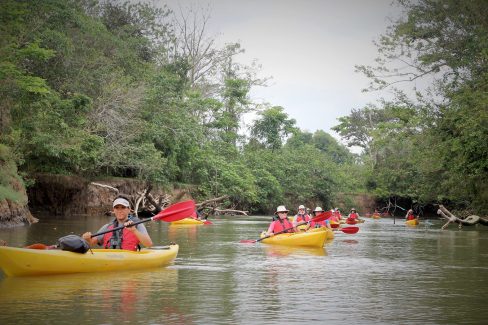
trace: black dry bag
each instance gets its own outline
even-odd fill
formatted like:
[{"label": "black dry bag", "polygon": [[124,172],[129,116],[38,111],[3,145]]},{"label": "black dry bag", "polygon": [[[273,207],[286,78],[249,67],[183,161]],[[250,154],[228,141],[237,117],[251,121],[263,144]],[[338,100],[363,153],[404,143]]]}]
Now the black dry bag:
[{"label": "black dry bag", "polygon": [[88,242],[84,239],[76,235],[68,235],[58,239],[59,246],[61,250],[73,252],[85,254],[90,248]]}]

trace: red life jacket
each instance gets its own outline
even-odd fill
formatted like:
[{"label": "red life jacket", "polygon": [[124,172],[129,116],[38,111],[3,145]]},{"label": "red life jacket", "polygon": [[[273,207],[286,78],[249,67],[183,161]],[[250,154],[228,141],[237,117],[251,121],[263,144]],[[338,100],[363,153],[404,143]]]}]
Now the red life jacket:
[{"label": "red life jacket", "polygon": [[310,224],[311,229],[312,228],[315,228],[326,227],[326,220],[322,220],[324,221],[314,222],[313,220]]},{"label": "red life jacket", "polygon": [[310,216],[306,214],[305,215],[301,215],[297,214],[296,217],[297,217],[296,220],[297,223],[304,222],[308,222],[310,220]]},{"label": "red life jacket", "polygon": [[293,229],[293,225],[287,218],[282,220],[280,220],[282,219],[273,221],[272,226],[273,224],[272,231],[273,233],[277,233],[283,231],[284,229],[291,228],[285,232],[294,232]]},{"label": "red life jacket", "polygon": [[[134,234],[126,228],[122,228],[122,236],[117,243],[111,243],[111,239],[114,233],[115,232],[111,232],[104,234],[103,241],[103,245],[105,249],[112,248],[118,248],[126,250],[136,251],[140,242],[136,235]],[[107,228],[107,230],[114,229],[114,223]]]},{"label": "red life jacket", "polygon": [[417,218],[412,214],[407,216],[407,220],[412,220]]},{"label": "red life jacket", "polygon": [[356,213],[351,213],[349,216],[349,218],[354,219],[356,219],[360,216]]}]

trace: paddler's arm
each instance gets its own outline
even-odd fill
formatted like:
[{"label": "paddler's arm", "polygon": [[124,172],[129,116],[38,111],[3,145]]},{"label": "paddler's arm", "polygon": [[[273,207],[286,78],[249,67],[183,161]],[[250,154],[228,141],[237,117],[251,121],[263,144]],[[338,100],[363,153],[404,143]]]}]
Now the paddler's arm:
[{"label": "paddler's arm", "polygon": [[90,246],[91,247],[96,246],[98,243],[97,237],[91,237],[92,233],[90,232],[85,232],[82,236],[82,238],[86,240]]},{"label": "paddler's arm", "polygon": [[[148,233],[139,231],[138,227],[130,226],[130,225],[134,222],[130,220],[124,223],[124,224],[127,228],[130,231],[139,239],[140,243],[144,245],[146,247],[151,247],[153,244],[151,239]],[[144,226],[142,225],[137,225],[140,226]]]},{"label": "paddler's arm", "polygon": [[274,235],[273,231],[274,227],[274,221],[273,221],[268,228],[267,233],[266,231],[266,236],[272,236]]}]

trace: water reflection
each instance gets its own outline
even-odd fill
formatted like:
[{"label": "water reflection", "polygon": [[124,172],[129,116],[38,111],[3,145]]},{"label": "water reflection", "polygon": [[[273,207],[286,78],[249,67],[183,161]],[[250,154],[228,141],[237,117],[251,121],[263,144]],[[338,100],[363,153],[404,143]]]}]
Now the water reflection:
[{"label": "water reflection", "polygon": [[302,255],[307,256],[326,256],[327,252],[325,248],[319,248],[297,247],[290,246],[270,245],[263,245],[265,251],[268,256],[298,256]]},{"label": "water reflection", "polygon": [[[10,312],[10,317],[30,315],[37,315],[38,320],[44,319],[49,311],[63,309],[66,317],[71,315],[78,317],[80,313],[84,313],[89,311],[89,315],[84,315],[84,322],[92,322],[110,318],[115,314],[122,315],[121,321],[126,321],[130,322],[136,320],[144,305],[151,305],[154,298],[164,294],[178,292],[178,269],[162,268],[148,271],[126,272],[110,272],[95,274],[79,274],[31,277],[10,277],[3,279],[0,283],[0,304]],[[165,301],[166,308],[177,308],[172,301]]]},{"label": "water reflection", "polygon": [[[330,324],[361,323],[404,324],[408,323],[427,324],[483,323],[488,317],[484,302],[488,299],[488,227],[458,230],[440,231],[441,222],[433,221],[429,227],[410,228],[386,218],[361,224],[359,233],[351,235],[340,233],[321,250],[261,244],[241,244],[240,239],[255,239],[269,223],[269,217],[218,217],[212,226],[174,226],[163,223],[148,223],[147,228],[155,243],[163,245],[172,241],[180,244],[180,251],[173,266],[138,272],[88,274],[31,278],[4,278],[0,280],[0,323],[31,323],[33,319],[40,323],[76,323],[79,319],[86,323],[107,324],[121,323],[166,324],[280,324],[326,323]],[[57,220],[26,228],[0,231],[0,239],[6,235],[11,245],[21,246],[35,242],[53,243],[60,237],[71,232],[79,233],[86,229],[96,229],[106,221],[105,217],[86,224],[79,220],[61,222]]]}]

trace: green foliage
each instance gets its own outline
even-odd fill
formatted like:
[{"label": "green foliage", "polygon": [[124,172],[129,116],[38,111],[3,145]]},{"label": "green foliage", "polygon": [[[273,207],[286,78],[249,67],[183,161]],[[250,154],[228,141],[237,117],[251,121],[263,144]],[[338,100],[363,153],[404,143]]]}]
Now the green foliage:
[{"label": "green foliage", "polygon": [[[364,150],[364,161],[370,165],[366,185],[379,196],[402,196],[416,202],[438,202],[447,201],[480,210],[487,209],[488,147],[487,91],[488,69],[487,61],[488,29],[487,18],[488,2],[479,0],[463,2],[448,0],[436,1],[424,0],[418,1],[400,0],[400,4],[406,9],[406,19],[401,18],[391,26],[378,43],[378,67],[359,66],[358,70],[364,72],[372,81],[371,88],[385,88],[402,81],[411,81],[428,76],[431,81],[430,92],[420,95],[416,104],[408,101],[403,93],[397,93],[397,100],[390,102],[381,102],[379,107],[368,106],[340,119],[340,123],[335,129],[352,145],[360,145]],[[398,62],[409,69],[398,70]]]},{"label": "green foliage", "polygon": [[27,202],[27,198],[20,191],[19,193],[20,187],[18,186],[14,186],[13,187],[14,183],[21,184],[23,183],[18,175],[16,167],[13,162],[13,158],[9,149],[4,145],[0,144],[0,201],[9,200],[15,202]]},{"label": "green foliage", "polygon": [[251,135],[265,147],[272,150],[276,150],[281,148],[287,136],[296,131],[295,125],[296,121],[293,119],[289,119],[283,108],[278,106],[275,106],[258,113],[259,117],[254,123],[251,129]]},{"label": "green foliage", "polygon": [[191,188],[196,199],[230,194],[228,205],[257,212],[271,212],[279,204],[295,205],[305,203],[326,206],[333,202],[336,193],[346,189],[358,190],[360,165],[355,165],[354,156],[322,130],[312,134],[299,130],[281,107],[271,107],[258,113],[258,118],[251,127],[251,138],[247,143],[240,133],[243,115],[254,110],[257,105],[250,100],[249,93],[254,85],[264,83],[254,75],[253,67],[244,67],[233,62],[233,57],[243,51],[238,44],[229,44],[218,50],[209,40],[208,52],[188,41],[206,38],[189,31],[186,39],[178,39],[168,19],[170,12],[144,3],[86,0],[0,1],[0,152],[3,165],[0,174],[0,197],[18,198],[16,192],[9,189],[8,179],[18,177],[17,172],[27,176],[39,172],[73,174],[87,177],[106,176],[133,177],[164,185],[177,183]]}]

